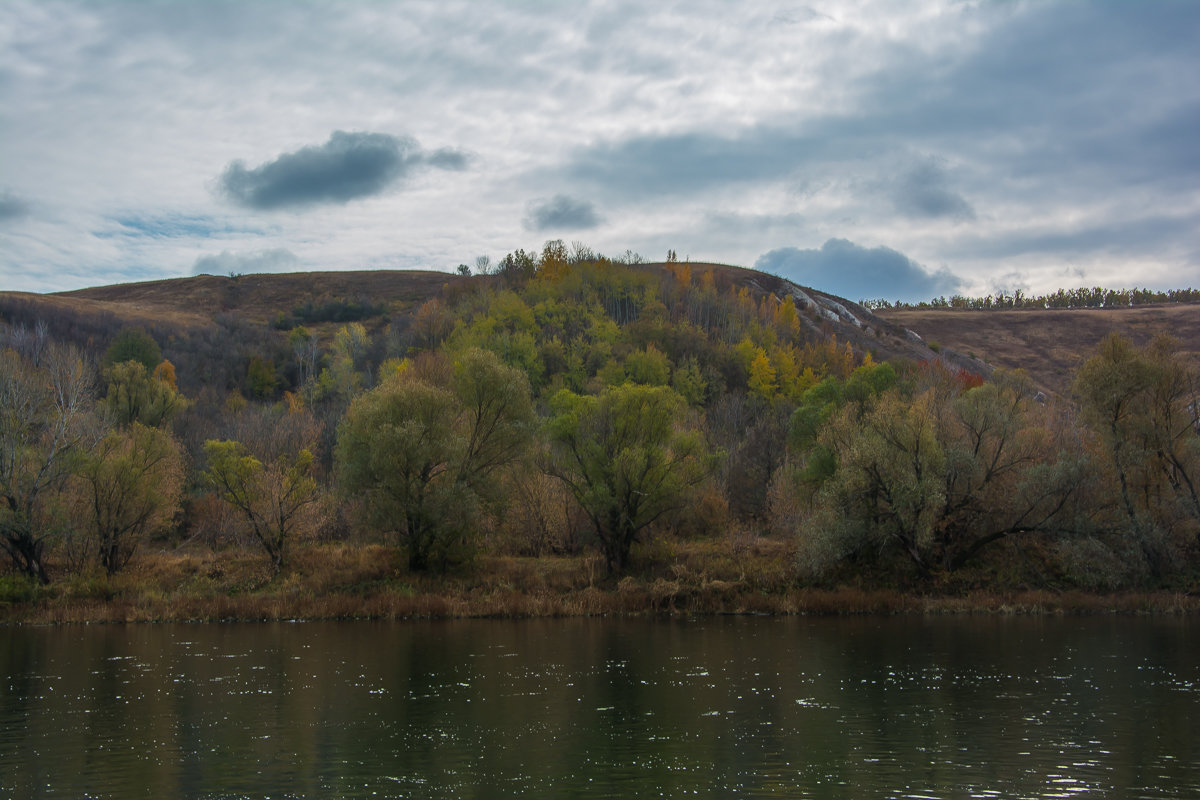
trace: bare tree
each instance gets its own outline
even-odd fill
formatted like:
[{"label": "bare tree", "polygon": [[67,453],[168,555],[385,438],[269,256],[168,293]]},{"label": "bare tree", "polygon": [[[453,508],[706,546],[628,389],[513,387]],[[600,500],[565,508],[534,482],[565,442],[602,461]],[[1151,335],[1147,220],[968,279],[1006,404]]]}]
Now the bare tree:
[{"label": "bare tree", "polygon": [[43,350],[39,367],[10,348],[0,353],[0,544],[17,570],[44,584],[49,581],[44,560],[45,547],[53,528],[44,518],[45,499],[64,485],[87,441],[86,419],[92,399],[93,375],[76,349],[51,345]]}]

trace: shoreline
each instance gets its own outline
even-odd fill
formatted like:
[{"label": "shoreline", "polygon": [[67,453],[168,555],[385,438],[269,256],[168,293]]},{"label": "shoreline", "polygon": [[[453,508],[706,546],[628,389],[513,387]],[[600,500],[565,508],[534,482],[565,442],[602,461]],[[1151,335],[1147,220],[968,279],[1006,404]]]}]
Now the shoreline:
[{"label": "shoreline", "polygon": [[596,589],[559,595],[385,594],[358,596],[339,594],[313,598],[252,595],[216,598],[180,598],[168,603],[137,603],[127,600],[0,604],[0,627],[31,627],[64,625],[413,620],[575,618],[586,617],[821,616],[1092,616],[1105,615],[1175,617],[1200,615],[1200,596],[1165,591],[1101,594],[1039,590],[928,595],[850,588],[821,589],[801,588],[784,594],[762,595],[736,593],[682,594],[653,583],[636,587]]},{"label": "shoreline", "polygon": [[71,575],[42,588],[0,575],[0,626],[78,624],[495,618],[499,619],[614,616],[799,615],[824,616],[879,615],[1081,615],[1108,614],[1180,616],[1200,615],[1200,594],[1185,590],[1091,592],[1077,589],[988,588],[982,580],[974,586],[915,588],[867,588],[849,585],[821,588],[799,585],[793,570],[794,558],[787,543],[763,537],[732,547],[726,542],[661,542],[624,578],[606,578],[599,556],[480,556],[468,570],[447,575],[415,574],[399,568],[396,549],[376,544],[318,543],[297,549],[288,568],[274,576],[263,558],[253,550],[163,550],[141,554],[126,570],[110,578],[101,574]]}]

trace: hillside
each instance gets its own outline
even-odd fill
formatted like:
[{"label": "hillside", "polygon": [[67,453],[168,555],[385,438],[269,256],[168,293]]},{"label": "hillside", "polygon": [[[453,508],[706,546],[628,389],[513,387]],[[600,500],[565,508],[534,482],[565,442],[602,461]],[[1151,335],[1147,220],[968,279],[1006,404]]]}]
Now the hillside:
[{"label": "hillside", "polygon": [[[352,300],[386,307],[392,315],[410,313],[429,299],[486,282],[497,282],[497,276],[463,276],[444,272],[412,270],[402,271],[368,271],[256,274],[233,277],[205,275],[183,278],[95,287],[49,295],[23,295],[31,301],[52,307],[62,304],[79,313],[107,313],[133,324],[159,323],[193,325],[212,321],[217,314],[234,314],[254,323],[270,322],[279,312],[287,312],[305,303],[329,299]],[[833,335],[865,352],[874,352],[877,358],[927,359],[934,355],[904,328],[851,301],[750,269],[723,264],[695,263],[689,265],[696,280],[711,272],[717,287],[749,290],[756,298],[768,294],[791,296],[801,310],[811,303],[826,336]],[[647,271],[663,275],[668,265],[662,262],[639,265]]]},{"label": "hillside", "polygon": [[174,314],[210,316],[220,312],[234,312],[252,321],[266,322],[281,311],[286,312],[306,302],[329,298],[341,298],[402,307],[415,306],[438,294],[444,287],[462,284],[471,279],[454,274],[429,271],[378,271],[362,271],[240,275],[235,277],[206,275],[183,278],[96,287],[61,293],[57,297],[82,299],[104,303],[118,313],[152,313],[167,316]]},{"label": "hillside", "polygon": [[996,367],[1025,369],[1039,385],[1061,395],[1068,395],[1074,373],[1107,334],[1114,331],[1140,345],[1163,333],[1176,337],[1194,360],[1200,361],[1200,307],[1193,305],[1163,305],[1102,309],[1028,309],[1004,311],[982,311],[947,309],[887,309],[876,312],[892,323],[918,332],[927,343],[956,350]]},{"label": "hillside", "polygon": [[[37,319],[51,320],[56,334],[82,343],[102,341],[124,325],[144,326],[162,340],[184,332],[197,333],[234,322],[254,329],[256,336],[264,335],[272,321],[306,304],[356,303],[376,310],[362,321],[373,334],[381,331],[386,323],[411,316],[424,302],[503,280],[498,276],[463,276],[444,272],[375,270],[222,276],[202,275],[192,277],[102,286],[45,295],[0,291],[0,320],[32,326]],[[697,282],[710,272],[714,286],[723,291],[745,290],[754,298],[791,296],[799,310],[811,310],[801,320],[814,339],[836,339],[880,360],[899,358],[920,361],[938,357],[902,326],[847,300],[747,268],[707,263],[687,264]],[[944,351],[943,357],[957,368],[986,373],[986,366]],[[657,276],[666,276],[669,264],[653,263],[636,267]],[[339,321],[305,323],[321,334],[329,333]]]},{"label": "hillside", "polygon": [[[1200,360],[1200,316],[1195,305],[1163,305],[1108,309],[980,311],[949,309],[885,309],[873,312],[848,300],[749,269],[720,264],[696,263],[688,265],[697,281],[708,272],[719,289],[746,290],[755,298],[791,296],[800,310],[814,306],[802,320],[816,338],[835,337],[880,360],[898,358],[920,361],[939,357],[956,368],[987,375],[993,367],[1024,368],[1045,390],[1068,395],[1073,373],[1106,334],[1114,330],[1140,344],[1163,332],[1181,339],[1184,349]],[[136,325],[152,330],[162,338],[214,329],[235,319],[265,336],[270,322],[306,304],[356,303],[376,309],[364,323],[376,333],[389,321],[411,316],[425,301],[500,280],[498,276],[463,276],[444,272],[376,270],[223,276],[211,275],[95,287],[49,295],[0,292],[0,319],[27,325],[40,318],[57,320],[58,333],[82,342],[103,340],[121,326]],[[663,275],[670,265],[655,262],[639,268]],[[338,324],[320,321],[310,325],[321,332]]]}]

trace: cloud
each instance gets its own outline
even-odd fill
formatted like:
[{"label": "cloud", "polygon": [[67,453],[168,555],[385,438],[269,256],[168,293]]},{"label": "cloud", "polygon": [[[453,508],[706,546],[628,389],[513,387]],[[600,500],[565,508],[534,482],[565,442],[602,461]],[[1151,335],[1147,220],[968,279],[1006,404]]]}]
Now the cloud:
[{"label": "cloud", "polygon": [[340,204],[381,193],[389,186],[422,166],[448,170],[461,170],[467,166],[466,153],[448,148],[425,153],[414,138],[380,133],[334,131],[326,143],[282,154],[272,161],[248,169],[241,160],[230,163],[219,179],[219,186],[233,202],[252,209],[265,210],[301,207],[324,203]]},{"label": "cloud", "polygon": [[205,274],[218,275],[280,272],[295,268],[299,262],[298,258],[290,251],[284,248],[276,248],[252,252],[236,253],[226,250],[217,255],[203,256],[197,259],[193,267],[193,275]]},{"label": "cloud", "polygon": [[893,190],[892,199],[897,211],[910,218],[947,218],[959,221],[975,219],[975,210],[961,195],[949,189],[946,171],[938,160],[930,160],[915,166],[898,180]]},{"label": "cloud", "polygon": [[211,216],[168,212],[157,213],[133,214],[109,218],[105,227],[92,233],[97,237],[104,238],[123,237],[129,239],[148,238],[153,239],[208,238],[247,233],[260,234],[261,230]]},{"label": "cloud", "polygon": [[551,230],[574,230],[596,228],[601,221],[592,202],[577,200],[563,194],[559,194],[549,199],[532,201],[528,206],[524,224],[526,230],[539,232]]},{"label": "cloud", "polygon": [[737,184],[776,180],[801,166],[815,162],[834,161],[854,155],[854,147],[850,141],[831,137],[813,137],[796,130],[771,126],[754,128],[731,135],[718,135],[706,132],[658,135],[637,135],[622,140],[591,145],[573,152],[566,167],[566,176],[573,181],[583,181],[618,195],[629,196],[683,194]]},{"label": "cloud", "polygon": [[964,281],[944,268],[933,274],[900,252],[886,247],[866,248],[844,239],[832,238],[819,249],[780,248],[761,255],[755,263],[755,269],[780,275],[800,284],[854,300],[879,298],[913,301],[954,293],[963,286]]},{"label": "cloud", "polygon": [[14,193],[8,190],[0,190],[0,222],[19,218],[28,214],[30,210],[29,204],[23,199]]}]

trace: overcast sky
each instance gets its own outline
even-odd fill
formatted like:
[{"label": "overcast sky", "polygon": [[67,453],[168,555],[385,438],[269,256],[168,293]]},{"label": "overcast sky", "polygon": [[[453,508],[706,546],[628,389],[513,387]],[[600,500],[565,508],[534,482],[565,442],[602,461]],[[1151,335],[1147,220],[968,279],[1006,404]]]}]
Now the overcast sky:
[{"label": "overcast sky", "polygon": [[849,298],[912,299],[1019,288],[1036,292],[1083,285],[1179,287],[1200,285],[1200,2],[620,2],[62,2],[0,1],[0,289],[44,291],[207,273],[399,268],[445,269],[559,238],[614,256],[629,249],[658,261],[672,248],[683,258],[758,267]]}]

